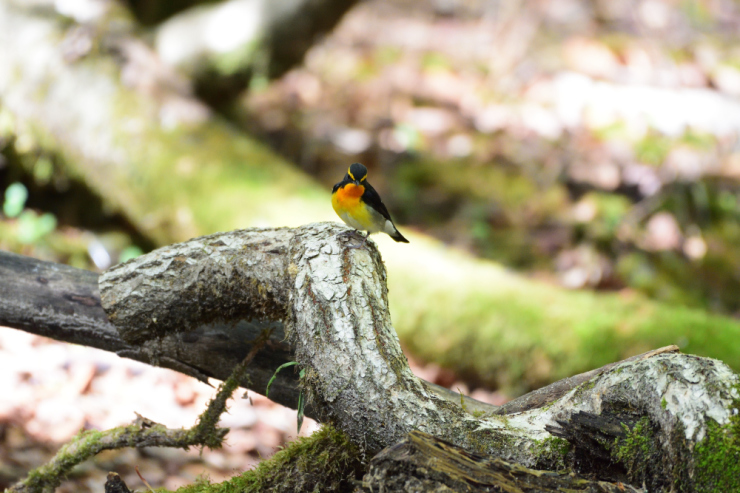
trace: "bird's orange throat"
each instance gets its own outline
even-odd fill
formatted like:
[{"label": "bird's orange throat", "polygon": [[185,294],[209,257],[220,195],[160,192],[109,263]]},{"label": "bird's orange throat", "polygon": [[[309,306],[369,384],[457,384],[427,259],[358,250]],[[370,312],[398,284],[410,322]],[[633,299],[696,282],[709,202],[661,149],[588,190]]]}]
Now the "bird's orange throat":
[{"label": "bird's orange throat", "polygon": [[365,190],[365,187],[361,185],[356,185],[352,183],[349,183],[337,190],[334,197],[337,203],[345,207],[356,205],[359,199],[363,194]]}]

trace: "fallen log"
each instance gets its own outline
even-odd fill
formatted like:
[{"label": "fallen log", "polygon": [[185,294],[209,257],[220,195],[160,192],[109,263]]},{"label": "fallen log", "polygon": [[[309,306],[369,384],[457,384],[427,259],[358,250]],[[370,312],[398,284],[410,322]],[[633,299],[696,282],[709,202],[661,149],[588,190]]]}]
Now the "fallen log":
[{"label": "fallen log", "polygon": [[[720,361],[677,353],[675,348],[655,351],[571,380],[504,409],[455,399],[454,393],[441,394],[411,373],[392,326],[387,302],[386,273],[377,249],[337,223],[316,223],[297,228],[249,229],[211,235],[162,248],[110,269],[99,280],[102,304],[121,341],[156,365],[192,352],[186,341],[197,339],[203,328],[219,324],[228,342],[213,354],[246,341],[239,336],[241,324],[282,324],[290,352],[305,376],[296,383],[309,397],[315,418],[333,423],[369,454],[402,441],[414,430],[435,436],[471,453],[536,469],[577,472],[601,481],[646,485],[650,491],[732,491],[738,480],[734,473],[738,457],[738,376]],[[75,319],[78,312],[104,322],[93,292],[71,286],[61,298],[76,305],[55,305],[42,297],[29,304],[2,303],[0,311],[46,312],[46,319],[15,322],[21,329],[48,322],[54,309]],[[44,265],[46,271],[35,269],[26,289],[40,290],[61,287],[64,269]],[[0,297],[18,300],[25,288],[5,282]],[[23,269],[10,266],[2,274],[9,280]],[[81,284],[89,286],[90,275],[78,276]],[[0,323],[11,319],[0,313]]]},{"label": "fallen log", "polygon": [[652,490],[672,488],[683,491],[734,481],[716,454],[717,442],[731,458],[737,451],[734,441],[738,403],[738,376],[720,361],[676,353],[675,347],[611,366],[574,388],[537,403],[536,407],[501,415],[442,398],[411,373],[389,317],[385,267],[373,243],[362,244],[360,239],[334,223],[315,223],[298,228],[252,229],[206,236],[155,251],[109,270],[100,278],[102,304],[124,340],[139,344],[175,334],[185,334],[215,320],[234,324],[243,320],[282,321],[295,358],[305,375],[299,384],[308,395],[318,420],[332,422],[365,450],[375,453],[406,438],[413,429],[424,432],[472,452],[538,469],[576,471],[603,480],[647,485]]}]

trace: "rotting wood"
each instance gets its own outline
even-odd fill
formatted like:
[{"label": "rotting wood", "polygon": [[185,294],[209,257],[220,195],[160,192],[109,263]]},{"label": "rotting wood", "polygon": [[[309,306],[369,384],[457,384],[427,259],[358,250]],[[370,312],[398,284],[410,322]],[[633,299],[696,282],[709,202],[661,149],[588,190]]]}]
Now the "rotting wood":
[{"label": "rotting wood", "polygon": [[642,491],[625,484],[590,480],[565,472],[552,472],[533,470],[497,459],[492,459],[467,452],[461,448],[427,434],[413,431],[404,440],[383,450],[372,459],[361,484],[361,491],[390,493],[413,491],[433,493],[446,493],[455,492],[466,493],[481,492],[554,493],[558,492],[581,493],[635,493]]}]

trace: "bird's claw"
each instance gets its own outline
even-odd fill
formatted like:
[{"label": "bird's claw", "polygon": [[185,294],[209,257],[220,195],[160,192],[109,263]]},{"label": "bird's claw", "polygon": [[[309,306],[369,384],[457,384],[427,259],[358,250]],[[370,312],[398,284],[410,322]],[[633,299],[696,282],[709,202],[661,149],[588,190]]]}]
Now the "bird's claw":
[{"label": "bird's claw", "polygon": [[369,237],[369,233],[366,233],[366,235],[362,235],[362,233],[358,230],[353,229],[351,230],[347,230],[339,234],[338,236],[354,237],[359,236],[363,240],[358,244],[348,245],[347,248],[352,249],[358,249],[363,247],[367,245],[367,242]]}]

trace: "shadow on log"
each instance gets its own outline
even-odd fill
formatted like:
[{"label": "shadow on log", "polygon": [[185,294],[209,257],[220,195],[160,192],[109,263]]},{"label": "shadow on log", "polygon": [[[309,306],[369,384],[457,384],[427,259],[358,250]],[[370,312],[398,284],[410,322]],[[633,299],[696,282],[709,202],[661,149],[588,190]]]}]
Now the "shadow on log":
[{"label": "shadow on log", "polygon": [[[309,395],[313,417],[332,423],[369,454],[406,440],[411,431],[426,433],[475,455],[514,463],[524,468],[577,472],[595,480],[648,486],[651,491],[731,491],[738,480],[731,464],[738,458],[738,377],[720,361],[676,353],[676,347],[665,348],[559,382],[501,408],[459,399],[459,395],[432,387],[411,373],[389,317],[385,268],[373,241],[361,246],[359,237],[337,223],[316,223],[297,228],[251,229],[216,234],[165,247],[111,269],[100,277],[102,305],[120,337],[115,343],[152,364],[166,364],[194,375],[214,375],[211,361],[189,354],[199,350],[188,341],[207,340],[211,356],[247,344],[242,327],[274,325],[283,327],[285,336],[283,358],[294,358],[306,376],[296,383]],[[19,303],[1,306],[46,313],[45,301],[24,305],[22,292],[7,288],[0,294]],[[212,327],[221,327],[222,346],[203,336]],[[109,324],[96,302],[85,305],[102,324]],[[63,299],[78,303],[74,286]],[[19,321],[16,326],[27,330],[35,323]],[[263,374],[268,375],[278,366],[267,364]],[[13,318],[1,313],[0,324]],[[12,265],[2,275],[14,275]],[[46,264],[45,269],[66,270]]]},{"label": "shadow on log", "polygon": [[414,430],[405,440],[385,449],[373,458],[362,483],[362,491],[405,492],[409,491],[428,492],[496,492],[547,493],[551,492],[590,493],[627,493],[640,491],[628,485],[587,480],[565,472],[546,472],[529,469],[497,459],[491,459],[473,454],[442,440]]}]

